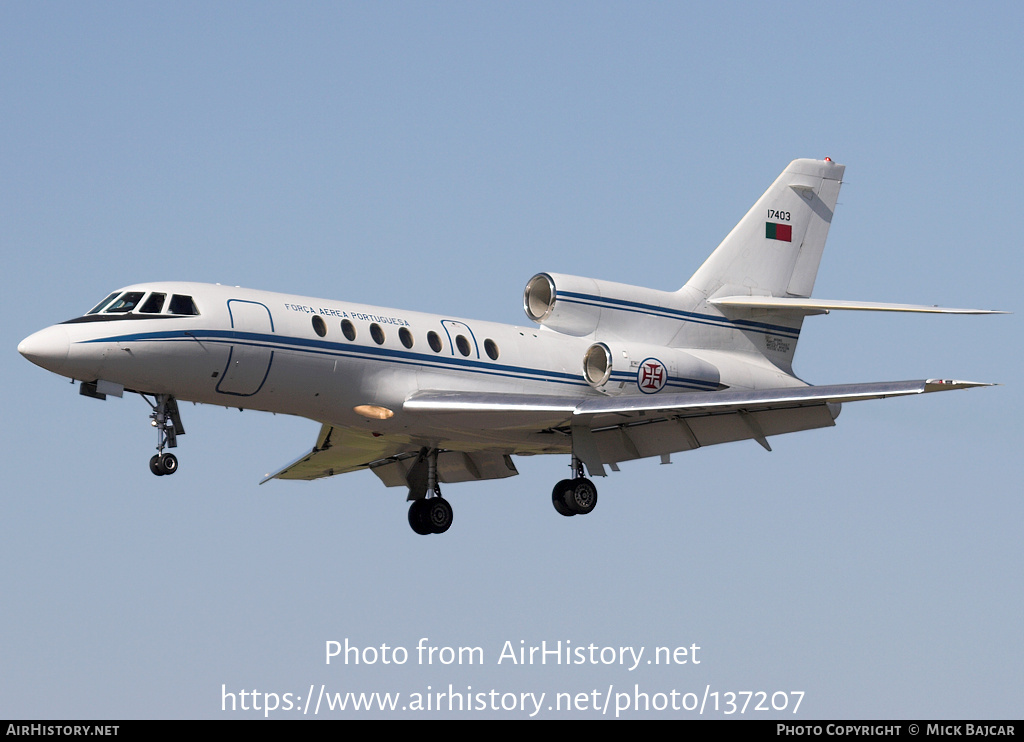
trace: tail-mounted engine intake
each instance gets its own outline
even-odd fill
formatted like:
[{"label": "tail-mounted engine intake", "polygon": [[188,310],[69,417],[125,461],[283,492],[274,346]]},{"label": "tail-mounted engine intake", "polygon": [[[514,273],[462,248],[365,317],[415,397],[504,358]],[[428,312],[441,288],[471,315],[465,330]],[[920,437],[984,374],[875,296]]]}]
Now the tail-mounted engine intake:
[{"label": "tail-mounted engine intake", "polygon": [[600,325],[601,337],[616,337],[667,343],[678,329],[681,315],[676,306],[680,299],[673,293],[582,277],[551,273],[540,273],[529,279],[524,292],[524,310],[531,320],[557,332],[580,337],[594,333]]},{"label": "tail-mounted engine intake", "polygon": [[529,280],[524,292],[524,308],[528,317],[535,322],[556,331],[575,336],[586,336],[596,329],[601,316],[602,307],[594,301],[600,297],[596,280],[556,274],[539,273]]},{"label": "tail-mounted engine intake", "polygon": [[663,391],[681,392],[688,391],[714,391],[720,387],[720,374],[715,366],[682,350],[660,346],[606,342],[599,342],[591,345],[583,355],[583,374],[586,381],[595,388],[607,394],[634,393],[638,390],[644,393],[651,394]]}]

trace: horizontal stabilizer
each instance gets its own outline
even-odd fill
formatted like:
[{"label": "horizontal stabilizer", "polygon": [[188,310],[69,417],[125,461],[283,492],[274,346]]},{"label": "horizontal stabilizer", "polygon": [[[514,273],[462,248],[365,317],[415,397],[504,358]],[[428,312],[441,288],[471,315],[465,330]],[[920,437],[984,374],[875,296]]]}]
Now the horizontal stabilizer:
[{"label": "horizontal stabilizer", "polygon": [[872,311],[977,315],[984,314],[1006,314],[1007,312],[992,310],[952,308],[924,305],[898,304],[872,302],[762,296],[730,296],[713,299],[708,303],[725,308],[760,309],[772,309],[790,311],[799,314],[815,314],[826,313],[833,310]]}]

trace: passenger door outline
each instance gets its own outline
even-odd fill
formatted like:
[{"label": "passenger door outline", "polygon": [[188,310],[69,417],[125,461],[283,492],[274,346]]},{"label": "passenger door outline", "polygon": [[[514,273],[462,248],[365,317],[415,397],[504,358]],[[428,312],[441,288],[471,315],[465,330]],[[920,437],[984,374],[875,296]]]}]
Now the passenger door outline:
[{"label": "passenger door outline", "polygon": [[[453,356],[462,357],[471,357],[480,358],[480,351],[474,334],[471,328],[463,322],[454,320],[445,319],[440,321],[448,337],[448,343]],[[468,339],[471,344],[471,352],[469,356],[464,356],[457,350],[456,337],[463,333],[468,335]]]},{"label": "passenger door outline", "polygon": [[216,388],[219,393],[236,396],[253,396],[261,390],[268,376],[273,361],[274,350],[259,343],[264,333],[274,334],[274,324],[270,309],[264,304],[250,300],[228,299],[227,304],[232,330],[232,341],[226,365]]}]

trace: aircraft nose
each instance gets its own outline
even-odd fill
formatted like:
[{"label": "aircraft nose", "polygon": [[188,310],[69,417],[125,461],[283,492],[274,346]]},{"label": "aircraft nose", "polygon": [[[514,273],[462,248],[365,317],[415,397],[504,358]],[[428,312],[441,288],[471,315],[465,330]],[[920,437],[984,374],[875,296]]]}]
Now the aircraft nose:
[{"label": "aircraft nose", "polygon": [[69,350],[69,337],[65,328],[58,326],[51,326],[35,333],[22,340],[18,347],[19,353],[35,364],[48,370],[58,373],[66,361]]}]

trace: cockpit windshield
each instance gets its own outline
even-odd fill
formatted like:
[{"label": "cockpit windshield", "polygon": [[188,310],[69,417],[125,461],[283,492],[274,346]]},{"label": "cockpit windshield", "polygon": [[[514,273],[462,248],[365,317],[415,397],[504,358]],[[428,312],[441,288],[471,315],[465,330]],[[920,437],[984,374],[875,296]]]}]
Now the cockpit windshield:
[{"label": "cockpit windshield", "polygon": [[105,313],[126,313],[132,311],[138,304],[144,295],[144,292],[126,292],[104,310]]},{"label": "cockpit windshield", "polygon": [[89,311],[86,315],[125,315],[137,313],[148,315],[160,315],[195,316],[200,314],[192,296],[173,294],[168,301],[167,293],[154,291],[149,293],[142,291],[119,291],[111,294]]},{"label": "cockpit windshield", "polygon": [[118,296],[119,296],[120,292],[114,292],[108,296],[86,314],[97,314],[109,304]]}]

